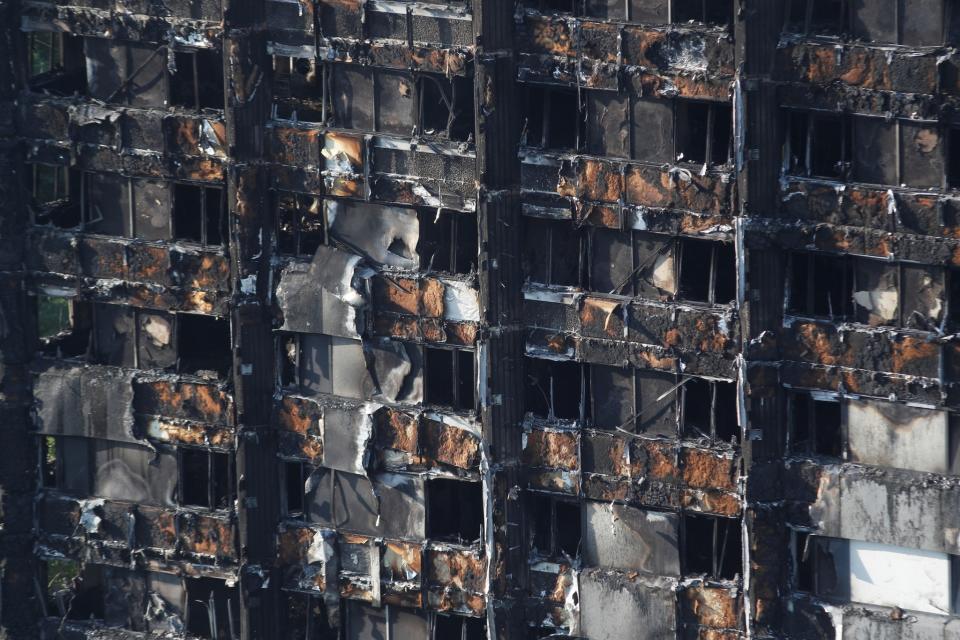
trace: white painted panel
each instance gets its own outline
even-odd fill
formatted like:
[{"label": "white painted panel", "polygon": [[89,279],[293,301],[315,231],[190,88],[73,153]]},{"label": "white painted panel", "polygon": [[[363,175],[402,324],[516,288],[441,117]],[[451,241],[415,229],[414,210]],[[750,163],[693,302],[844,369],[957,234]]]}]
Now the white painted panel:
[{"label": "white painted panel", "polygon": [[864,401],[849,399],[845,401],[845,412],[851,459],[861,463],[935,473],[948,473],[948,421],[946,412],[908,406],[902,404],[879,401]]},{"label": "white painted panel", "polygon": [[950,563],[948,554],[858,541],[850,541],[850,599],[854,602],[884,606],[897,606],[904,609],[943,614],[950,612]]}]

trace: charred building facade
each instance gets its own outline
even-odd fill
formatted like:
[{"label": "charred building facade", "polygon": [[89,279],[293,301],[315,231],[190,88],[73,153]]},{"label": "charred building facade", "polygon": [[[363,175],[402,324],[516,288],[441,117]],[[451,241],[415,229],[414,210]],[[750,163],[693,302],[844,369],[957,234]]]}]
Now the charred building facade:
[{"label": "charred building facade", "polygon": [[745,638],[940,640],[960,637],[960,337],[960,5],[945,0],[0,0],[0,636],[5,638],[128,639],[168,638],[344,640],[732,639]]}]

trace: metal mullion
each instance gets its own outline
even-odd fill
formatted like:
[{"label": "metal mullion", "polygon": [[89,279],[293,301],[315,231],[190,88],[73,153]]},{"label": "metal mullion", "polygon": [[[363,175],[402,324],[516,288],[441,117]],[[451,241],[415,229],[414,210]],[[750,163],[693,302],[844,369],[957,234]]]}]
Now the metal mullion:
[{"label": "metal mullion", "polygon": [[140,312],[136,309],[132,309],[134,329],[133,361],[135,368],[140,369],[140,364],[139,348],[140,340]]},{"label": "metal mullion", "polygon": [[[423,88],[424,78],[419,74],[414,74],[414,82],[413,82],[417,107],[417,121],[415,124],[415,132],[418,137],[423,135]],[[409,14],[409,6],[408,8],[408,16]]]},{"label": "metal mullion", "polygon": [[707,300],[709,304],[715,304],[716,273],[717,261],[717,247],[715,242],[711,246],[711,250],[710,267]]},{"label": "metal mullion", "polygon": [[710,387],[711,393],[710,424],[710,436],[716,438],[716,426],[717,418],[716,420],[717,406],[717,384],[712,381],[707,381]]},{"label": "metal mullion", "polygon": [[[807,112],[802,115],[806,121],[805,133],[804,164],[806,176],[813,176],[812,157],[812,148],[813,134],[816,117],[811,113]],[[797,116],[797,111],[792,113]]]},{"label": "metal mullion", "polygon": [[[322,103],[321,108],[321,121],[326,127],[328,119],[328,100],[330,95],[329,86],[329,76],[328,71],[329,65],[324,62],[320,62],[321,68],[321,99]],[[313,64],[317,64],[316,59]]]},{"label": "metal mullion", "polygon": [[209,451],[205,451],[206,455],[207,465],[207,508],[213,510],[215,502],[214,477],[214,469],[213,454]]},{"label": "metal mullion", "polygon": [[805,312],[809,315],[815,315],[814,280],[814,270],[815,256],[811,253],[806,253],[802,258],[807,261],[806,274],[806,289]]},{"label": "metal mullion", "polygon": [[449,258],[449,270],[454,273],[457,272],[456,268],[458,256],[458,234],[460,221],[458,215],[451,215],[451,248]]},{"label": "metal mullion", "polygon": [[207,215],[207,191],[206,187],[201,186],[199,187],[201,194],[201,228],[200,241],[203,246],[207,246],[208,242]]},{"label": "metal mullion", "polygon": [[805,14],[804,21],[804,34],[809,34],[812,18],[813,9],[815,0],[806,0]]},{"label": "metal mullion", "polygon": [[552,106],[552,97],[549,89],[543,90],[543,99],[541,123],[541,140],[540,144],[541,148],[548,148],[550,139],[550,125]]},{"label": "metal mullion", "polygon": [[193,84],[194,102],[195,110],[200,111],[199,98],[199,81],[197,61],[197,55],[195,51],[189,55],[191,55],[191,61],[193,72]]},{"label": "metal mullion", "polygon": [[719,532],[719,520],[713,517],[712,522],[712,576],[715,580],[720,575],[719,566],[718,542]]},{"label": "metal mullion", "polygon": [[452,385],[452,399],[454,407],[460,407],[459,398],[459,360],[457,351],[451,351],[452,375],[451,383]]},{"label": "metal mullion", "polygon": [[127,220],[130,232],[130,237],[135,238],[136,236],[136,230],[134,209],[133,178],[127,178],[126,182],[128,207],[127,208]]}]

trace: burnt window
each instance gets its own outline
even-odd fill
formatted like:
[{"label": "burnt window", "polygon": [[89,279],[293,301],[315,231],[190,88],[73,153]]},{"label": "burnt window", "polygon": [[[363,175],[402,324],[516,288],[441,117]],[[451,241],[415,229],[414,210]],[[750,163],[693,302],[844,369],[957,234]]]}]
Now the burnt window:
[{"label": "burnt window", "polygon": [[789,170],[791,174],[832,179],[843,179],[849,166],[850,150],[850,128],[846,118],[838,114],[819,112],[810,112],[790,111],[789,116],[789,134],[787,138],[785,153]]},{"label": "burnt window", "polygon": [[170,86],[171,104],[197,110],[206,108],[215,109],[224,109],[224,92],[222,59],[219,51],[207,50],[197,50],[195,51],[174,51],[174,67],[169,69],[173,72],[170,77]]},{"label": "burnt window", "polygon": [[90,495],[93,464],[88,438],[73,436],[40,436],[39,464],[42,486],[56,489],[60,492],[77,495]]},{"label": "burnt window", "polygon": [[474,410],[474,355],[472,351],[425,347],[425,366],[424,403],[432,405],[443,405],[459,409]]},{"label": "burnt window", "polygon": [[420,258],[420,268],[424,271],[439,271],[453,273],[466,274],[476,269],[478,258],[477,220],[474,214],[457,212],[446,210],[418,210],[419,234],[416,251]]},{"label": "burnt window", "polygon": [[577,502],[559,500],[551,496],[530,491],[527,495],[527,508],[530,544],[541,556],[552,557],[568,556],[575,559],[579,556],[582,535],[580,506]]},{"label": "burnt window", "polygon": [[240,605],[236,587],[228,587],[225,581],[217,578],[189,578],[185,580],[186,586],[186,631],[188,635],[215,640],[240,640]]},{"label": "burnt window", "polygon": [[319,246],[326,243],[328,229],[326,218],[326,211],[321,198],[307,194],[279,192],[275,194],[277,234],[277,245],[281,254],[313,256]]},{"label": "burnt window", "polygon": [[736,298],[736,266],[735,251],[732,243],[725,243],[683,238],[679,242],[680,265],[679,270],[679,295],[683,300],[706,302],[713,304],[727,304]]},{"label": "burnt window", "polygon": [[40,581],[45,587],[42,605],[46,615],[72,620],[104,619],[105,590],[104,566],[91,563],[81,563],[73,560],[51,558],[40,562]]},{"label": "burnt window", "polygon": [[287,517],[301,519],[305,517],[305,484],[310,472],[304,463],[299,461],[286,461],[282,463],[285,511]]},{"label": "burnt window", "polygon": [[417,87],[419,100],[419,134],[440,137],[452,140],[465,141],[472,139],[474,119],[473,106],[473,91],[472,78],[455,77],[451,78],[423,74],[418,77]]},{"label": "burnt window", "polygon": [[785,30],[794,33],[801,33],[811,35],[838,35],[845,30],[845,21],[844,0],[786,0],[785,14],[786,18]]},{"label": "burnt window", "polygon": [[234,500],[234,462],[231,454],[200,449],[179,448],[180,485],[180,504],[217,510],[232,509]]},{"label": "burnt window", "polygon": [[327,81],[327,66],[320,63],[315,58],[297,58],[285,56],[273,56],[273,73],[274,117],[309,122],[326,122],[327,108],[325,102],[325,88]]},{"label": "burnt window", "polygon": [[171,219],[173,190],[172,183],[161,180],[141,178],[130,178],[108,173],[83,173],[82,204],[84,229],[92,233],[150,240],[167,240],[171,238]]},{"label": "burnt window", "polygon": [[699,378],[686,378],[682,387],[682,424],[684,436],[689,438],[706,437],[713,438],[724,442],[739,441],[739,431],[737,409],[737,383],[710,380]]},{"label": "burnt window", "polygon": [[[285,617],[285,633],[283,637],[292,638],[298,640],[322,640],[338,637],[336,626],[332,625],[328,612],[328,606],[322,596],[313,595],[291,591],[282,592],[286,602],[283,613]],[[346,619],[343,624],[350,624]]]},{"label": "burnt window", "polygon": [[726,164],[730,156],[732,121],[731,105],[727,104],[677,100],[675,111],[676,145],[676,160],[698,164]]},{"label": "burnt window", "polygon": [[40,348],[47,355],[58,357],[73,357],[86,355],[89,347],[93,319],[90,304],[67,298],[54,296],[38,295],[36,299],[37,311],[37,336],[40,342]]},{"label": "burnt window", "polygon": [[[281,386],[306,394],[330,394],[360,399],[366,392],[361,380],[357,380],[356,371],[367,371],[366,356],[361,341],[320,334],[303,334],[293,333],[281,335],[278,341],[279,352],[277,369]],[[409,391],[406,384],[402,390]]]},{"label": "burnt window", "polygon": [[208,246],[221,246],[226,236],[226,226],[227,218],[225,214],[226,202],[225,192],[222,188],[201,185],[176,183],[174,187],[173,216],[174,239],[193,241]]},{"label": "burnt window", "polygon": [[33,215],[33,223],[40,225],[51,225],[61,228],[74,228],[80,225],[79,189],[80,177],[76,171],[62,165],[37,164],[27,164],[30,172],[30,204]]},{"label": "burnt window", "polygon": [[527,358],[525,369],[525,410],[541,418],[568,420],[584,420],[589,414],[587,407],[589,400],[589,376],[584,371],[584,366],[579,363]]},{"label": "burnt window", "polygon": [[525,102],[527,110],[523,133],[527,145],[547,149],[579,150],[583,138],[583,123],[580,113],[579,97],[576,90],[532,85],[526,88]]},{"label": "burnt window", "polygon": [[64,33],[35,31],[26,33],[27,67],[27,82],[30,90],[47,92],[57,95],[68,95],[78,92],[82,93],[86,91],[85,70],[82,37]]},{"label": "burnt window", "polygon": [[671,0],[671,14],[673,23],[696,22],[718,25],[726,25],[732,23],[735,3],[730,0]]},{"label": "burnt window", "polygon": [[790,260],[790,272],[788,310],[802,315],[844,319],[852,316],[853,274],[851,262],[847,257],[810,252],[792,254]]},{"label": "burnt window", "polygon": [[568,220],[553,220],[528,217],[523,217],[523,265],[526,278],[537,283],[567,286],[579,286],[581,267],[581,240],[579,230]]},{"label": "burnt window", "polygon": [[684,513],[682,521],[682,531],[683,545],[682,566],[684,575],[705,575],[709,578],[720,580],[734,580],[738,575],[742,575],[742,558],[740,521],[732,519]]},{"label": "burnt window", "polygon": [[426,485],[426,498],[427,502],[426,515],[426,529],[427,537],[433,539],[443,539],[466,543],[471,543],[481,537],[483,514],[482,486],[480,482],[476,482],[435,478],[428,481]]},{"label": "burnt window", "polygon": [[145,44],[113,39],[91,37],[84,39],[84,53],[88,70],[87,91],[89,96],[107,103],[124,104],[142,108],[165,108],[170,101],[167,45]]},{"label": "burnt window", "polygon": [[789,449],[791,453],[805,455],[815,455],[840,458],[844,451],[841,403],[834,398],[823,398],[804,393],[790,394],[787,406],[788,414],[787,420],[789,433]]},{"label": "burnt window", "polygon": [[232,357],[230,334],[230,324],[227,319],[197,314],[177,314],[178,356],[178,370],[182,373],[203,375],[208,371],[217,376],[225,376],[230,372]]},{"label": "burnt window", "polygon": [[951,128],[949,131],[948,144],[947,172],[947,184],[949,188],[954,189],[960,188],[960,128]]},{"label": "burnt window", "polygon": [[435,614],[434,621],[434,630],[431,640],[483,640],[487,638],[485,621],[481,618],[473,618],[453,615]]}]

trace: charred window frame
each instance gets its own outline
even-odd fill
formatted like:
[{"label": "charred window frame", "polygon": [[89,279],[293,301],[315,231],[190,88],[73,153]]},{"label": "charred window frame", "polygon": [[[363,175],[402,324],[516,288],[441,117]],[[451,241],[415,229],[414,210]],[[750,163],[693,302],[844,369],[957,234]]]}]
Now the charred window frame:
[{"label": "charred window frame", "polygon": [[855,274],[851,259],[847,256],[813,252],[794,252],[789,255],[789,281],[787,289],[787,311],[813,317],[824,317],[833,320],[847,320],[853,317],[852,300]]},{"label": "charred window frame", "polygon": [[471,350],[424,346],[424,368],[423,375],[424,403],[430,405],[440,405],[470,411],[475,411],[475,383],[476,373],[475,352]]},{"label": "charred window frame", "polygon": [[704,574],[709,578],[717,580],[734,580],[742,574],[742,537],[740,521],[736,519],[687,513],[682,514],[680,535],[682,542],[681,568],[684,575]]},{"label": "charred window frame", "polygon": [[39,340],[41,351],[46,355],[60,358],[83,357],[88,354],[91,341],[92,328],[94,324],[93,305],[85,301],[57,296],[41,295],[36,295],[36,335]]},{"label": "charred window frame", "polygon": [[732,106],[728,103],[709,102],[678,99],[674,102],[676,147],[676,160],[700,165],[722,165],[730,162],[732,139]]},{"label": "charred window frame", "polygon": [[[952,126],[948,131],[948,144],[946,166],[946,187],[949,189],[960,189],[960,126]],[[958,8],[958,21],[960,21],[960,8]]]},{"label": "charred window frame", "polygon": [[48,92],[54,95],[69,95],[77,92],[84,93],[86,86],[82,37],[60,32],[33,31],[25,34],[25,48],[27,56],[26,73],[26,84],[31,90]]},{"label": "charred window frame", "polygon": [[[283,595],[286,601],[285,612],[286,623],[285,627],[286,637],[295,640],[324,640],[328,638],[339,638],[337,626],[332,626],[328,614],[328,606],[322,596],[288,590],[283,590]],[[340,619],[346,621],[346,617]]]},{"label": "charred window frame", "polygon": [[226,210],[226,192],[222,187],[193,183],[173,183],[172,232],[173,239],[192,241],[208,247],[221,247],[225,244],[227,219]]},{"label": "charred window frame", "polygon": [[54,489],[59,493],[84,496],[89,496],[92,490],[92,484],[94,464],[94,456],[89,439],[79,436],[49,435],[39,435],[37,451],[38,455],[37,463],[39,486],[44,489]]},{"label": "charred window frame", "polygon": [[44,615],[59,617],[63,620],[101,620],[105,619],[106,589],[103,565],[88,563],[62,558],[43,558],[38,561],[38,588],[43,584],[40,602]]},{"label": "charred window frame", "polygon": [[188,636],[218,640],[240,640],[240,607],[237,587],[228,587],[225,580],[217,578],[188,578],[184,580],[186,593],[186,606],[184,607],[186,632]]},{"label": "charred window frame", "polygon": [[790,455],[819,456],[839,459],[845,457],[845,449],[846,435],[843,423],[841,405],[839,398],[824,394],[797,392],[787,394],[786,410],[787,414],[787,448]]},{"label": "charred window frame", "polygon": [[459,480],[443,478],[430,478],[425,484],[426,524],[426,535],[428,539],[453,541],[457,543],[470,544],[481,539],[484,523],[483,494],[482,483],[478,481]]},{"label": "charred window frame", "polygon": [[585,140],[584,121],[582,116],[581,95],[578,91],[564,87],[557,87],[546,85],[527,85],[525,101],[527,111],[522,138],[527,145],[544,149],[581,150]]},{"label": "charred window frame", "polygon": [[277,191],[273,193],[278,252],[285,255],[312,256],[320,246],[327,243],[329,226],[322,198],[311,194]]},{"label": "charred window frame", "polygon": [[550,420],[577,420],[583,423],[590,417],[590,378],[589,365],[571,361],[560,361],[532,358],[528,357],[525,362],[525,411],[538,417]]},{"label": "charred window frame", "polygon": [[531,491],[527,493],[527,503],[525,511],[530,531],[528,538],[531,547],[544,557],[557,558],[564,557],[579,558],[582,539],[582,520],[580,504],[576,501],[560,499],[554,496]]},{"label": "charred window frame", "polygon": [[80,207],[82,214],[82,227],[85,232],[116,237],[135,238],[151,241],[161,240],[166,241],[173,237],[173,192],[172,183],[154,178],[121,176],[113,173],[83,172],[80,186]]},{"label": "charred window frame", "polygon": [[177,354],[177,371],[182,374],[208,375],[202,373],[212,371],[220,378],[226,378],[230,373],[233,363],[232,341],[231,328],[229,319],[205,314],[177,313],[176,318]]},{"label": "charred window frame", "polygon": [[472,79],[457,76],[447,77],[432,74],[416,73],[417,111],[417,135],[463,142],[471,141],[473,137],[474,116]]},{"label": "charred window frame", "polygon": [[559,220],[524,216],[522,221],[525,250],[522,257],[525,275],[529,281],[551,285],[579,287],[582,281],[583,243],[582,235],[570,220]]},{"label": "charred window frame", "polygon": [[809,35],[817,35],[836,36],[846,32],[848,28],[847,23],[846,0],[786,0],[784,31]]},{"label": "charred window frame", "polygon": [[29,172],[29,183],[28,190],[32,224],[38,225],[50,225],[60,228],[70,229],[79,227],[81,223],[80,190],[81,179],[78,171],[67,166],[41,163],[31,163],[27,165]]},{"label": "charred window frame", "polygon": [[416,251],[420,258],[420,270],[427,272],[443,272],[461,274],[467,274],[477,270],[479,246],[476,214],[448,210],[426,209],[418,209],[419,236]]},{"label": "charred window frame", "polygon": [[168,66],[170,77],[170,100],[173,105],[195,110],[208,109],[222,110],[224,106],[223,64],[220,50],[193,49],[173,51],[174,65],[172,69]]},{"label": "charred window frame", "polygon": [[542,13],[567,13],[579,16],[612,20],[653,24],[679,24],[690,22],[721,26],[730,25],[734,16],[734,8],[732,0],[662,0],[655,2],[632,0],[537,0],[529,3],[528,7],[535,9]]},{"label": "charred window frame", "polygon": [[283,460],[281,465],[282,477],[281,487],[283,491],[282,502],[285,508],[284,513],[288,519],[306,520],[306,482],[311,472],[310,466],[300,460]]},{"label": "charred window frame", "polygon": [[737,383],[694,377],[684,378],[682,387],[681,434],[687,438],[705,437],[724,442],[740,442],[737,393]]},{"label": "charred window frame", "polygon": [[[728,303],[736,299],[736,262],[735,251],[732,243],[727,243],[686,238],[679,238],[678,243],[678,267],[679,298],[686,301],[705,302],[712,305]],[[708,264],[708,278],[703,278],[703,264]]]},{"label": "charred window frame", "polygon": [[430,640],[485,640],[487,636],[485,619],[455,615],[443,614],[431,612],[430,619],[431,632]]},{"label": "charred window frame", "polygon": [[793,175],[830,179],[845,180],[849,172],[852,142],[850,118],[844,115],[830,112],[791,110],[787,110],[789,132],[785,139],[784,166],[786,173]]},{"label": "charred window frame", "polygon": [[330,114],[329,101],[329,66],[313,58],[299,58],[287,56],[274,55],[272,59],[273,77],[273,118],[297,120],[307,122],[326,123]]},{"label": "charred window frame", "polygon": [[178,486],[178,501],[181,506],[196,507],[217,511],[232,510],[235,496],[235,470],[234,459],[232,453],[183,447],[178,447],[178,465],[180,476]]},{"label": "charred window frame", "polygon": [[670,0],[671,22],[675,24],[692,21],[707,24],[723,26],[731,24],[734,17],[734,3],[729,0]]}]

